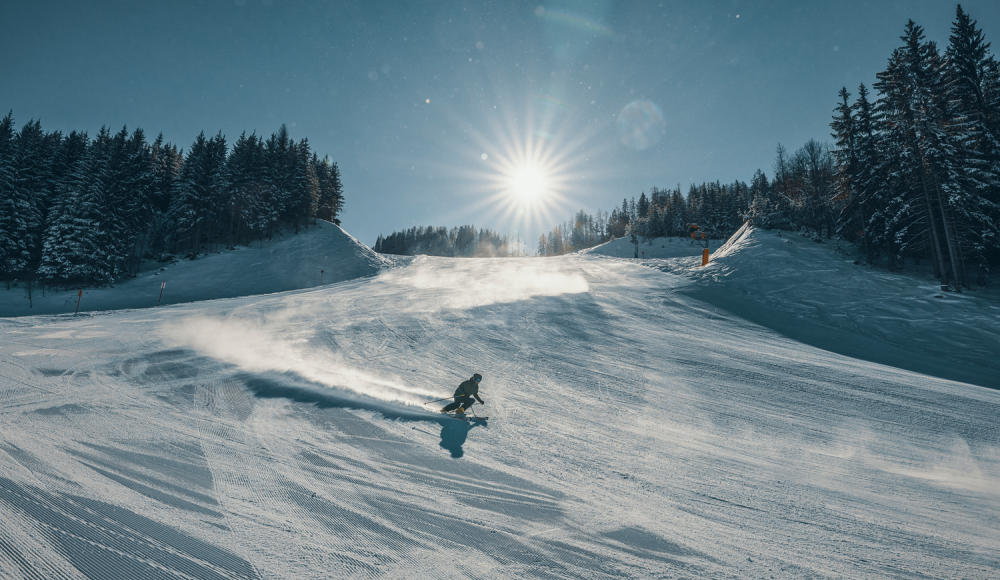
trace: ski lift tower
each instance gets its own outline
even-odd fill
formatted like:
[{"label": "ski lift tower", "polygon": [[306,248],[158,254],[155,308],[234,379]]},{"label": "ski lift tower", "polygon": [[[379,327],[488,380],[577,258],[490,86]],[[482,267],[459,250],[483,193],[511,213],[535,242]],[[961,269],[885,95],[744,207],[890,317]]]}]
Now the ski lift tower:
[{"label": "ski lift tower", "polygon": [[702,255],[702,266],[708,265],[709,260],[709,241],[704,231],[701,231],[699,226],[696,224],[688,224],[689,230],[693,244],[697,244],[703,248]]}]

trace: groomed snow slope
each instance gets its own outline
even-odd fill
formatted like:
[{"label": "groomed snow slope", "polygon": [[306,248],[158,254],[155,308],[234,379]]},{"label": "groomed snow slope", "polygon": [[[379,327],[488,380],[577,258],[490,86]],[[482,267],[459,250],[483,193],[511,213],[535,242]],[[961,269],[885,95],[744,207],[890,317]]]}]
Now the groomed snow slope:
[{"label": "groomed snow slope", "polygon": [[721,247],[718,240],[711,241],[712,259],[707,267],[701,267],[700,247],[680,238],[660,238],[639,244],[647,259],[633,261],[634,245],[622,238],[583,252],[592,255],[628,257],[632,262],[682,276],[694,283],[677,290],[743,319],[765,326],[797,341],[851,357],[972,384],[1000,389],[1000,361],[995,354],[1000,341],[1000,294],[995,290],[979,290],[962,293],[942,292],[929,273],[908,270],[894,273],[856,264],[852,247],[839,248],[829,241],[823,243],[789,232],[755,230],[746,226]]},{"label": "groomed snow slope", "polygon": [[[262,294],[317,287],[321,283],[320,271],[324,269],[322,283],[327,284],[376,274],[391,262],[387,258],[377,254],[335,224],[320,220],[318,224],[295,235],[287,234],[271,241],[209,255],[195,260],[184,260],[171,264],[144,262],[145,271],[138,277],[121,281],[112,288],[86,289],[80,303],[80,312],[156,307],[163,281],[162,305]],[[31,309],[24,288],[13,288],[8,291],[0,290],[0,317],[73,313],[77,304],[77,290],[49,292],[43,297],[38,289],[33,293]]]},{"label": "groomed snow slope", "polygon": [[[0,322],[0,369],[0,577],[54,578],[996,578],[1000,572],[997,522],[1000,517],[1000,392],[853,359],[801,344],[686,295],[698,281],[623,260],[568,256],[553,259],[416,259],[406,268],[310,291],[97,315],[11,319]],[[459,381],[481,371],[488,425],[473,425],[425,412],[418,401],[449,396]]]}]

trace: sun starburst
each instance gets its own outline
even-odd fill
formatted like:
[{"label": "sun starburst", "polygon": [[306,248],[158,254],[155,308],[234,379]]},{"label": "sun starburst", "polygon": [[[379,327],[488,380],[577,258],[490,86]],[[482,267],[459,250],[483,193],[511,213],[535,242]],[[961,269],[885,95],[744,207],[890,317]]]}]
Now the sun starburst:
[{"label": "sun starburst", "polygon": [[[467,138],[449,144],[455,152],[455,157],[441,160],[435,173],[449,174],[464,183],[463,188],[469,193],[468,202],[452,206],[442,217],[447,221],[449,213],[456,216],[453,221],[461,221],[474,214],[477,222],[528,243],[520,249],[531,251],[536,237],[586,205],[604,176],[594,174],[590,159],[610,155],[609,147],[618,145],[615,141],[597,137],[610,127],[610,121],[600,122],[581,109],[567,102],[537,95],[515,98],[497,95],[499,105],[491,110],[472,113],[458,106],[451,111],[451,120]],[[470,115],[478,115],[483,123],[470,121]],[[454,160],[461,160],[462,167],[456,167]]]}]

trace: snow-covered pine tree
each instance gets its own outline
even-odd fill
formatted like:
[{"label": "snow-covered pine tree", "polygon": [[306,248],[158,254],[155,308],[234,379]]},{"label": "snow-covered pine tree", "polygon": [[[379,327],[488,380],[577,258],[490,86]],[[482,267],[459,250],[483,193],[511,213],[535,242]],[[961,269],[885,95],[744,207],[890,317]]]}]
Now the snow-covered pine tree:
[{"label": "snow-covered pine tree", "polygon": [[225,185],[223,173],[226,149],[224,137],[220,134],[210,139],[206,139],[203,131],[193,143],[185,159],[178,177],[174,184],[169,212],[176,231],[176,243],[183,243],[188,247],[192,258],[197,256],[200,251],[203,233],[208,232],[215,223],[218,209],[223,204]]},{"label": "snow-covered pine tree", "polygon": [[[647,211],[645,230],[647,236],[654,238],[663,236],[663,226],[662,219],[665,202],[664,200],[666,192],[654,186],[652,186],[648,202],[649,204]],[[588,243],[588,246],[593,244]]]},{"label": "snow-covered pine tree", "polygon": [[966,285],[964,249],[970,227],[977,217],[975,192],[970,188],[969,175],[965,162],[968,158],[962,143],[967,140],[961,133],[961,127],[953,106],[948,99],[943,72],[945,68],[944,61],[933,42],[922,42],[923,32],[916,26],[908,33],[906,48],[912,78],[916,79],[913,103],[916,145],[924,168],[922,187],[927,187],[934,210],[938,212],[944,244],[943,259],[948,268],[946,275],[953,280],[956,290],[961,291],[962,286]]},{"label": "snow-covered pine tree", "polygon": [[649,208],[649,201],[645,194],[645,192],[641,192],[641,194],[637,204],[637,218],[643,218],[647,217]]},{"label": "snow-covered pine tree", "polygon": [[12,273],[21,268],[25,257],[24,239],[26,235],[26,228],[23,218],[19,217],[27,210],[27,203],[21,199],[15,162],[14,123],[11,111],[0,120],[0,274],[4,277],[9,289]]},{"label": "snow-covered pine tree", "polygon": [[225,174],[228,221],[227,236],[227,245],[231,246],[239,242],[244,228],[243,211],[252,205],[252,178],[253,150],[257,140],[255,133],[248,137],[244,131],[234,144],[227,158],[224,170]]},{"label": "snow-covered pine tree", "polygon": [[[71,131],[69,135],[59,140],[54,153],[49,174],[52,181],[52,186],[53,204],[61,185],[69,176],[74,169],[75,164],[86,158],[89,139],[86,132]],[[50,213],[52,210],[52,205],[50,205]]]},{"label": "snow-covered pine tree", "polygon": [[18,175],[16,187],[20,190],[19,199],[27,200],[26,213],[22,215],[26,226],[26,235],[23,241],[25,252],[25,260],[21,269],[17,274],[20,279],[25,280],[30,304],[32,289],[41,256],[45,219],[51,199],[52,180],[51,173],[52,159],[54,152],[51,139],[43,131],[39,121],[33,120],[25,124],[14,138],[15,169]]},{"label": "snow-covered pine tree", "polygon": [[689,223],[687,202],[681,192],[680,183],[670,194],[671,206],[670,212],[667,217],[669,235],[675,236],[683,234],[687,228],[687,223]]},{"label": "snow-covered pine tree", "polygon": [[152,177],[151,202],[153,209],[153,213],[149,243],[150,249],[158,253],[163,253],[166,249],[167,238],[171,235],[169,231],[170,223],[168,216],[173,185],[179,173],[183,160],[183,156],[176,146],[168,143],[164,143],[162,132],[157,137],[152,144],[150,150],[152,169]]},{"label": "snow-covered pine tree", "polygon": [[701,206],[700,210],[701,215],[698,224],[708,237],[718,237],[721,233],[724,227],[725,220],[721,213],[722,205],[722,192],[719,182],[713,183],[703,183],[701,187],[702,191]]},{"label": "snow-covered pine tree", "polygon": [[68,272],[68,258],[69,250],[66,246],[77,233],[74,227],[77,196],[86,183],[89,140],[87,134],[72,131],[60,144],[52,163],[53,192],[42,240],[42,254],[37,272],[40,279],[57,283],[66,283]]},{"label": "snow-covered pine tree", "polygon": [[200,234],[199,228],[204,219],[204,208],[207,196],[200,175],[200,169],[204,164],[203,159],[206,155],[207,141],[202,131],[189,148],[185,157],[178,176],[174,182],[171,193],[169,213],[174,236],[174,246],[183,241],[191,248],[191,253],[196,251],[197,238]]},{"label": "snow-covered pine tree", "polygon": [[39,123],[33,120],[25,124],[19,132],[13,132],[13,118],[10,112],[0,123],[0,274],[4,275],[8,283],[15,277],[32,280],[40,253],[48,184],[49,147]]},{"label": "snow-covered pine tree", "polygon": [[127,205],[130,196],[128,172],[128,129],[123,126],[121,130],[112,136],[108,162],[108,175],[104,185],[104,226],[108,234],[110,244],[108,248],[113,260],[112,280],[124,271],[126,247],[129,236],[128,217],[129,209]]},{"label": "snow-covered pine tree", "polygon": [[888,152],[895,150],[889,139],[890,134],[881,130],[881,118],[868,98],[869,92],[863,82],[858,89],[858,97],[853,105],[856,125],[856,166],[853,184],[863,220],[859,234],[863,238],[868,264],[872,263],[876,257],[884,253],[888,257],[890,270],[895,269],[896,243],[896,229],[890,226],[890,217],[887,211],[891,200],[900,197],[903,186],[900,172],[896,170],[899,165]]},{"label": "snow-covered pine tree", "polygon": [[[588,240],[587,229],[588,217],[585,211],[581,209],[573,217],[572,224],[572,228],[569,233],[569,243],[573,246],[574,250],[578,250],[588,247]],[[647,215],[648,213],[648,204],[647,206]]]},{"label": "snow-covered pine tree", "polygon": [[770,184],[765,174],[759,168],[751,179],[750,190],[751,201],[745,217],[753,226],[765,229],[772,229],[774,226],[771,215]]},{"label": "snow-covered pine tree", "polygon": [[[703,187],[699,187],[694,183],[690,183],[689,190],[686,199],[688,222],[699,225],[703,218],[702,212],[703,206],[703,200],[704,196]],[[684,227],[684,232],[687,233],[687,223]]]},{"label": "snow-covered pine tree", "polygon": [[142,129],[137,128],[125,143],[125,166],[122,171],[124,199],[120,199],[125,236],[121,241],[119,258],[124,261],[126,274],[133,277],[138,275],[142,256],[147,246],[154,223],[155,210],[154,203],[155,181],[156,176],[152,152]]},{"label": "snow-covered pine tree", "polygon": [[312,154],[307,139],[301,139],[298,144],[293,144],[289,152],[290,159],[288,164],[289,174],[287,178],[290,198],[287,210],[287,218],[297,234],[300,226],[309,224],[315,219],[319,194],[319,184],[311,158]]},{"label": "snow-covered pine tree", "polygon": [[967,205],[967,193],[962,186],[960,160],[956,146],[957,142],[947,131],[950,113],[943,93],[940,73],[944,65],[934,43],[924,41],[923,30],[911,20],[906,26],[903,37],[904,45],[893,52],[886,70],[878,73],[879,109],[888,144],[895,149],[899,182],[903,187],[887,208],[892,221],[899,225],[897,239],[901,239],[900,253],[905,254],[918,249],[913,236],[920,232],[918,223],[922,222],[936,271],[944,285],[954,281],[959,291],[963,283],[964,270],[954,215],[956,203],[961,206]]},{"label": "snow-covered pine tree", "polygon": [[1000,224],[1000,93],[1000,68],[992,55],[982,32],[959,4],[945,56],[944,89],[953,115],[950,130],[958,138],[962,169],[961,175],[964,187],[971,196],[967,203],[955,208],[958,214],[960,245],[964,254],[976,262],[979,283],[984,283],[990,256],[1000,252],[1000,236],[997,231]]},{"label": "snow-covered pine tree", "polygon": [[277,193],[268,156],[263,140],[254,134],[248,137],[244,134],[235,144],[226,164],[226,180],[229,191],[228,197],[230,210],[233,213],[229,221],[235,221],[235,233],[232,234],[237,242],[245,238],[247,245],[255,239],[262,240],[277,220],[277,212],[274,206]]},{"label": "snow-covered pine tree", "polygon": [[152,203],[153,175],[152,157],[142,129],[138,129],[130,135],[124,126],[112,139],[109,160],[109,174],[105,189],[105,222],[111,244],[109,250],[114,260],[113,279],[122,275],[137,276],[140,257],[145,241],[145,235],[150,230],[153,211]]},{"label": "snow-covered pine tree", "polygon": [[42,259],[39,274],[49,280],[66,283],[95,284],[107,284],[113,280],[115,257],[109,250],[112,246],[107,223],[106,188],[111,179],[110,160],[112,152],[112,137],[106,128],[102,127],[94,141],[88,146],[84,157],[75,163],[70,173],[59,187],[60,209],[52,214],[46,233]]},{"label": "snow-covered pine tree", "polygon": [[455,237],[455,243],[454,243],[456,255],[463,256],[471,256],[476,253],[477,237],[474,226],[460,226]]},{"label": "snow-covered pine tree", "polygon": [[840,100],[830,125],[833,130],[832,136],[835,140],[835,146],[832,152],[835,160],[834,177],[837,190],[835,201],[840,210],[837,220],[837,233],[843,238],[861,245],[865,252],[868,264],[872,263],[872,254],[867,238],[864,234],[867,222],[867,217],[858,188],[860,170],[858,141],[858,127],[855,118],[855,108],[849,100],[850,94],[844,86],[838,94]]},{"label": "snow-covered pine tree", "polygon": [[169,208],[170,192],[173,182],[179,173],[183,158],[177,147],[168,143],[164,143],[163,135],[161,132],[151,145],[150,151],[153,177],[153,188],[151,196],[151,200],[155,212],[166,214]]},{"label": "snow-covered pine tree", "polygon": [[316,214],[317,218],[339,224],[339,220],[336,217],[342,205],[342,200],[340,192],[341,184],[338,170],[335,163],[331,163],[328,156],[321,159],[313,152],[312,163],[313,171],[316,177],[318,196]]},{"label": "snow-covered pine tree", "polygon": [[743,225],[746,220],[745,215],[747,214],[751,201],[750,189],[746,182],[737,180],[732,184],[733,194],[733,203],[730,209],[731,228],[728,235],[734,233]]},{"label": "snow-covered pine tree", "polygon": [[722,209],[722,229],[719,234],[721,238],[727,238],[733,233],[742,225],[742,221],[739,217],[740,213],[740,205],[742,194],[741,183],[737,180],[730,184],[723,185],[722,189],[724,193],[721,203]]},{"label": "snow-covered pine tree", "polygon": [[944,72],[947,94],[961,119],[969,153],[973,154],[977,179],[986,188],[985,195],[995,202],[1000,202],[1000,198],[994,197],[1000,193],[1000,94],[994,94],[1000,87],[997,62],[990,52],[990,47],[976,21],[971,19],[959,4],[945,56],[947,66]]},{"label": "snow-covered pine tree", "polygon": [[329,217],[323,217],[340,226],[340,221],[339,217],[344,205],[344,200],[343,187],[338,165],[327,157],[325,157],[325,164],[328,173],[327,186],[325,190],[321,193],[321,207],[324,215],[329,215]]},{"label": "snow-covered pine tree", "polygon": [[81,230],[88,229],[76,245],[76,261],[70,273],[70,279],[102,285],[113,283],[116,257],[112,250],[114,246],[113,234],[108,225],[109,217],[108,192],[110,184],[114,178],[111,163],[115,148],[112,135],[106,127],[102,127],[91,145],[84,192],[78,201],[75,214],[76,221]]},{"label": "snow-covered pine tree", "polygon": [[276,133],[272,134],[265,144],[266,158],[266,165],[268,169],[268,181],[273,188],[269,210],[273,212],[267,225],[268,237],[280,226],[280,220],[286,219],[291,196],[290,187],[291,176],[294,169],[292,165],[290,151],[295,146],[288,134],[287,127],[283,124]]},{"label": "snow-covered pine tree", "polygon": [[211,172],[213,176],[212,187],[210,191],[206,223],[208,227],[207,233],[204,237],[206,243],[210,245],[218,243],[228,223],[226,212],[228,207],[225,167],[228,149],[226,139],[219,131],[209,142],[208,155]]}]

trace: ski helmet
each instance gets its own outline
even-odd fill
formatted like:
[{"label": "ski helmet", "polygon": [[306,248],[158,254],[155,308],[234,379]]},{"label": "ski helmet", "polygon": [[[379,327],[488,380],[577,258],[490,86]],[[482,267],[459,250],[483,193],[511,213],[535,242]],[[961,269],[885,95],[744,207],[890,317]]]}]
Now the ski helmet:
[{"label": "ski helmet", "polygon": [[472,378],[478,382],[482,380],[482,375],[478,373],[475,373]]}]

